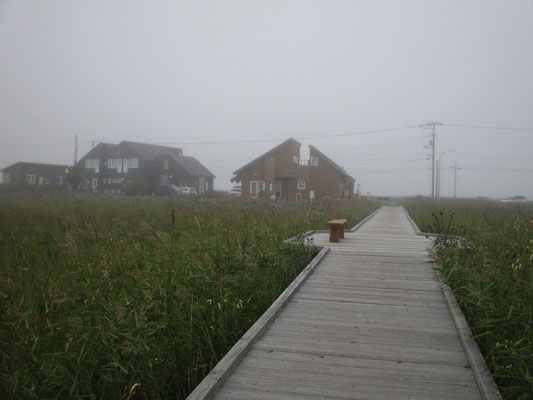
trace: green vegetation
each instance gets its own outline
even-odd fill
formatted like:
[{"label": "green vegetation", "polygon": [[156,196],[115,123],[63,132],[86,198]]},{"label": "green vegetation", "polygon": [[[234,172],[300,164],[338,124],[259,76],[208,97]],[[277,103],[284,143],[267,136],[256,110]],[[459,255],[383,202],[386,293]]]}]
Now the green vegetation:
[{"label": "green vegetation", "polygon": [[440,264],[443,277],[455,294],[490,369],[505,399],[533,399],[533,207],[532,203],[519,205],[486,200],[436,200],[415,198],[405,200],[404,206],[422,231],[443,234],[435,243],[435,257]]},{"label": "green vegetation", "polygon": [[57,193],[41,194],[0,192],[0,398],[184,398],[295,277],[314,255],[301,246],[287,248],[281,243],[284,239],[314,228],[327,228],[326,221],[332,218],[348,218],[350,227],[378,207],[364,201],[326,204],[264,204],[256,202],[167,198],[137,198]]}]

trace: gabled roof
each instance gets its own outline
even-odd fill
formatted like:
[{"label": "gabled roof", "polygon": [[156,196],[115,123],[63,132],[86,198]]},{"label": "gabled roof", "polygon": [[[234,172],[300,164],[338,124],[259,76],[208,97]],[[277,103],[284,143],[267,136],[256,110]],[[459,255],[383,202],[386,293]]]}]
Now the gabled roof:
[{"label": "gabled roof", "polygon": [[215,178],[215,175],[211,172],[197,160],[193,157],[187,156],[174,156],[173,159],[178,164],[184,169],[192,176],[197,176],[210,177]]},{"label": "gabled roof", "polygon": [[109,156],[110,154],[117,146],[116,144],[107,143],[103,142],[100,142],[88,152],[77,161],[77,164],[81,162],[84,158],[88,158],[88,156],[95,158],[100,158]]},{"label": "gabled roof", "polygon": [[42,163],[24,162],[17,162],[1,170],[0,172],[5,172],[14,168],[19,167],[29,167],[42,170],[49,170],[65,169],[69,167],[67,165],[53,164]]},{"label": "gabled roof", "polygon": [[348,174],[342,167],[337,164],[324,154],[318,150],[318,149],[311,145],[309,145],[310,150],[314,151],[316,153],[322,158],[326,161],[332,166],[339,172],[343,175],[348,177],[354,180],[355,182],[355,179]]},{"label": "gabled roof", "polygon": [[182,154],[182,149],[178,148],[157,145],[149,144],[127,141],[122,141],[119,145],[123,144],[128,146],[132,149],[139,154],[139,156],[148,161],[155,161],[156,158],[162,155],[166,155],[170,157],[178,156]]},{"label": "gabled roof", "polygon": [[261,160],[266,158],[280,148],[281,148],[289,143],[293,142],[299,144],[297,145],[301,145],[302,144],[292,138],[289,138],[289,139],[285,141],[268,151],[262,155],[251,161],[239,169],[232,173],[235,175],[239,175],[242,171],[246,169],[255,163]]}]

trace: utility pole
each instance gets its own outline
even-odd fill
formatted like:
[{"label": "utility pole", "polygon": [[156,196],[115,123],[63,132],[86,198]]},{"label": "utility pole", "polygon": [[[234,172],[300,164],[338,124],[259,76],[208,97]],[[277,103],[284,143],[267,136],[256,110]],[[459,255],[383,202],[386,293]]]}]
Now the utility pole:
[{"label": "utility pole", "polygon": [[439,160],[437,160],[436,163],[436,196],[434,197],[439,198],[440,196],[440,173]]},{"label": "utility pole", "polygon": [[453,169],[454,167],[454,198],[456,198],[457,179],[457,170],[458,170],[462,169],[457,167],[457,163],[455,163]]},{"label": "utility pole", "polygon": [[432,197],[435,197],[435,149],[436,145],[435,140],[435,122],[433,122],[432,127]]},{"label": "utility pole", "polygon": [[455,163],[454,166],[454,198],[456,198],[456,189],[457,185],[456,187],[457,179],[457,163]]},{"label": "utility pole", "polygon": [[74,155],[74,164],[78,163],[77,162],[78,143],[78,136],[76,133],[75,138]]},{"label": "utility pole", "polygon": [[441,123],[435,122],[429,122],[424,125],[424,127],[431,127],[432,129],[432,139],[431,143],[432,151],[432,198],[436,197],[436,187],[435,183],[436,175],[436,161],[435,157],[436,143],[435,144],[436,134],[435,129],[436,125],[442,125]]},{"label": "utility pole", "polygon": [[454,198],[456,198],[457,188],[457,170],[458,170],[462,169],[457,167],[457,163],[455,163],[454,166],[451,166],[449,167],[454,169]]}]

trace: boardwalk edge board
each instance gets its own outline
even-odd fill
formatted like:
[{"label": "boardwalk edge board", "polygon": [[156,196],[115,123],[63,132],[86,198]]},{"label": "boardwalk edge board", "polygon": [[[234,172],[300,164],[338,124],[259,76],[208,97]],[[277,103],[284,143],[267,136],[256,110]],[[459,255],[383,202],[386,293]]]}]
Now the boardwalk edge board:
[{"label": "boardwalk edge board", "polygon": [[[444,282],[440,273],[436,269],[436,274],[440,283],[440,288],[452,317],[454,323],[461,343],[465,351],[468,360],[472,369],[472,371],[484,400],[501,400],[502,397],[493,379],[483,356],[476,342],[473,338],[472,332],[452,291],[448,285]],[[402,207],[408,219],[418,235],[429,237],[436,237],[440,235],[421,232],[406,210]]]},{"label": "boardwalk edge board", "polygon": [[228,352],[213,369],[200,383],[187,399],[192,400],[209,399],[220,386],[242,359],[257,340],[267,329],[306,279],[320,263],[330,250],[330,247],[323,247],[317,255],[302,271],[266,311]]}]

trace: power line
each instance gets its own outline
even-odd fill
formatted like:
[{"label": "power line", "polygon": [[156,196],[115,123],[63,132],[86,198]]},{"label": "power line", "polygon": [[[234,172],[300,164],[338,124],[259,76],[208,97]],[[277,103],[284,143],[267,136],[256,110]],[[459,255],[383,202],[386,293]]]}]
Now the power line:
[{"label": "power line", "polygon": [[444,123],[441,125],[451,127],[467,128],[480,129],[503,130],[509,131],[528,132],[533,133],[533,129],[523,128],[508,127],[486,126],[479,125],[457,124],[448,124]]},{"label": "power line", "polygon": [[[54,147],[71,146],[75,145],[75,142],[68,142],[70,143],[65,143],[45,144],[23,145],[18,145],[0,146],[0,149],[7,149],[28,148],[39,148]],[[76,143],[90,143],[91,141],[86,140],[84,141],[79,141]]]},{"label": "power line", "polygon": [[[302,140],[323,138],[340,137],[362,135],[376,133],[382,133],[417,128],[421,125],[410,125],[401,127],[372,130],[360,131],[325,135],[307,136],[295,137],[296,140]],[[275,139],[244,140],[234,141],[224,141],[202,142],[160,142],[155,144],[166,145],[211,145],[234,144],[262,143],[271,142],[277,142],[286,140],[286,138],[277,138]]]}]

